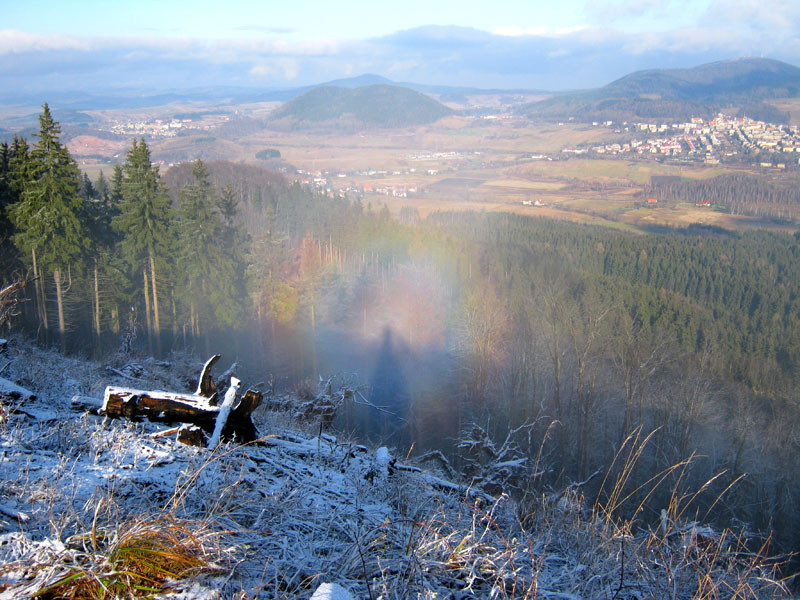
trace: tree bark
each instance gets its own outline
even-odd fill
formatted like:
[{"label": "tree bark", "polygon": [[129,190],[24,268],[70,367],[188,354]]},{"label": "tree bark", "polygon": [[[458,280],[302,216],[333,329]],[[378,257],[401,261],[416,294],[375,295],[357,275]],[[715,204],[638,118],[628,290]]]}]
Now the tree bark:
[{"label": "tree bark", "polygon": [[151,355],[152,353],[152,331],[151,312],[149,290],[149,284],[147,272],[147,269],[143,269],[144,291],[146,322],[148,342]]},{"label": "tree bark", "polygon": [[61,284],[61,273],[60,269],[56,269],[53,273],[56,289],[56,294],[58,315],[59,333],[62,337],[62,342],[65,334],[65,322],[63,306],[63,294]]},{"label": "tree bark", "polygon": [[114,334],[118,335],[120,332],[119,309],[116,305],[111,308],[111,327]]},{"label": "tree bark", "polygon": [[49,328],[47,314],[47,309],[45,300],[46,296],[45,295],[44,280],[39,277],[38,266],[36,255],[35,248],[32,248],[32,254],[33,268],[35,280],[36,301],[39,308],[39,316],[40,320],[46,332]]},{"label": "tree bark", "polygon": [[98,268],[97,258],[95,256],[94,265],[94,321],[95,331],[99,339],[101,335],[100,314]]},{"label": "tree bark", "polygon": [[158,300],[155,266],[153,254],[151,250],[149,257],[151,276],[153,307],[153,325],[156,342],[156,347],[157,351],[160,351],[160,320]]}]

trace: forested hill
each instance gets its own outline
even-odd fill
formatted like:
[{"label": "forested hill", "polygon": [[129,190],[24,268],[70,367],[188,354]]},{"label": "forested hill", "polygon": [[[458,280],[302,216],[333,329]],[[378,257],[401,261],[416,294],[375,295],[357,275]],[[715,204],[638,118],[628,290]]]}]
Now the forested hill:
[{"label": "forested hill", "polygon": [[599,286],[599,294],[615,304],[622,305],[644,329],[675,337],[684,350],[699,354],[712,348],[721,376],[746,382],[757,389],[791,388],[800,381],[800,236],[762,232],[720,234],[698,227],[684,235],[666,234],[634,236],[593,228],[506,215],[437,215],[433,220],[460,239],[471,240],[482,249],[484,264],[511,288],[520,285],[510,280],[509,265],[524,265],[526,281],[545,283],[542,277],[571,279],[578,287]]},{"label": "forested hill", "polygon": [[677,99],[709,102],[713,103],[730,102],[738,103],[785,97],[797,97],[800,92],[800,68],[775,60],[759,58],[744,58],[704,64],[690,69],[658,69],[639,71],[619,79],[602,88],[606,95],[657,95],[665,99]]},{"label": "forested hill", "polygon": [[641,118],[684,118],[710,115],[723,106],[757,106],[766,101],[783,98],[793,98],[800,95],[800,68],[779,61],[759,58],[743,58],[705,64],[689,69],[654,69],[635,72],[619,79],[601,88],[578,93],[561,95],[523,107],[522,111],[531,116],[546,118],[567,118],[571,116],[584,120],[615,120]]},{"label": "forested hill", "polygon": [[452,113],[450,109],[430,97],[418,92],[403,87],[388,85],[371,85],[352,89],[332,86],[316,88],[290,101],[271,114],[272,123],[288,123],[294,127],[317,127],[323,124],[357,125],[381,128],[410,127],[430,123]]}]

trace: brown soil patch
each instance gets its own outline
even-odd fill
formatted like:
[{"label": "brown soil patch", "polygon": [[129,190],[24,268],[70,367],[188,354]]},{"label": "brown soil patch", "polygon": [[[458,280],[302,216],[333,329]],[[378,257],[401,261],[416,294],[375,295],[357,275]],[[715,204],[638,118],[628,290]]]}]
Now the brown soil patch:
[{"label": "brown soil patch", "polygon": [[123,140],[108,140],[86,135],[82,135],[74,138],[67,143],[67,147],[70,153],[74,156],[106,156],[110,157],[124,150],[127,143]]}]

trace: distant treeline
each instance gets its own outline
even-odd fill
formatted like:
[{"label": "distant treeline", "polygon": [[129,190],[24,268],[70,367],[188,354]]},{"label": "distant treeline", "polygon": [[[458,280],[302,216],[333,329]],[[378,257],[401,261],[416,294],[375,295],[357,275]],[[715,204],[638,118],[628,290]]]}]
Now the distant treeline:
[{"label": "distant treeline", "polygon": [[779,179],[762,176],[734,173],[703,180],[690,180],[661,182],[655,182],[652,191],[653,195],[660,200],[670,200],[699,203],[710,202],[719,208],[735,214],[786,219],[791,220],[800,214],[800,179],[795,176],[786,176]]},{"label": "distant treeline", "polygon": [[674,234],[637,236],[614,234],[603,228],[594,229],[511,216],[488,215],[478,219],[470,215],[444,216],[433,217],[461,239],[470,239],[493,250],[487,253],[507,263],[537,265],[549,257],[587,277],[597,278],[612,289],[634,319],[646,329],[669,331],[686,351],[701,352],[711,343],[719,359],[720,374],[762,389],[791,389],[800,383],[800,247],[797,236],[760,232],[681,236]]}]

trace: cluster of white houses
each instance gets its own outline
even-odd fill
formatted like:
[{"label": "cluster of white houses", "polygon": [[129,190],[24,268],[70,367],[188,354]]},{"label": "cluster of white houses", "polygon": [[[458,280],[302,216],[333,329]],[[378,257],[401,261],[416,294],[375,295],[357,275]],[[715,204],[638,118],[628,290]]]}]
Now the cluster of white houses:
[{"label": "cluster of white houses", "polygon": [[[706,121],[701,118],[692,118],[689,122],[668,124],[647,123],[623,124],[625,130],[639,134],[628,142],[619,142],[589,147],[565,148],[562,153],[583,154],[587,153],[615,155],[621,154],[654,155],[685,158],[715,163],[743,152],[800,153],[800,136],[797,126],[778,125],[754,120],[747,117],[732,117],[720,113],[716,118]],[[613,123],[607,122],[601,125],[609,128]]]}]

